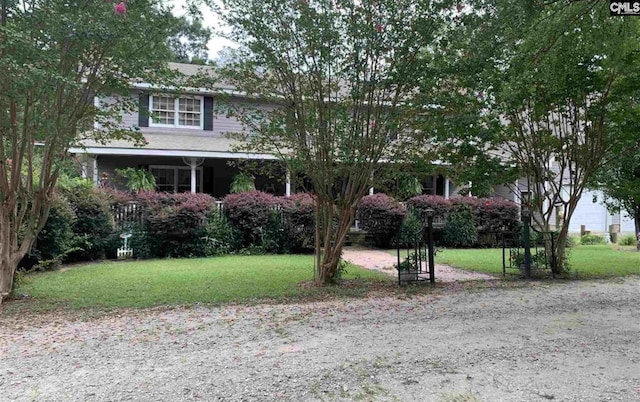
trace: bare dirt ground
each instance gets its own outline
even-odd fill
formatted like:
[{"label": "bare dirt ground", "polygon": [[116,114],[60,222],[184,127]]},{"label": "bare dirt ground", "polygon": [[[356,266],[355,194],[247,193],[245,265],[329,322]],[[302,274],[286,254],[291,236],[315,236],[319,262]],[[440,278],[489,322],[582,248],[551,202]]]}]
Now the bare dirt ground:
[{"label": "bare dirt ground", "polygon": [[412,290],[362,299],[343,299],[299,304],[178,308],[112,312],[95,318],[84,318],[78,313],[14,316],[0,315],[0,401],[172,401],[195,400],[218,401],[354,401],[640,401],[640,277],[621,280],[580,282],[544,282],[502,283],[497,281],[442,284],[417,295]]},{"label": "bare dirt ground", "polygon": [[[367,269],[376,270],[397,278],[398,273],[395,267],[397,264],[397,258],[385,251],[354,246],[355,247],[348,247],[343,250],[343,259]],[[482,273],[472,272],[454,268],[443,264],[435,264],[434,274],[437,282],[447,283],[474,280],[491,280],[496,278]]]}]

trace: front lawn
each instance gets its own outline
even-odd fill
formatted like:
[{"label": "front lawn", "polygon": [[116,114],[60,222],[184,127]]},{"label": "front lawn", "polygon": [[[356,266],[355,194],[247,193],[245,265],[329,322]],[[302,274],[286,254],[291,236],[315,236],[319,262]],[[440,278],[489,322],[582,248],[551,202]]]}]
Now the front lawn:
[{"label": "front lawn", "polygon": [[[231,256],[197,259],[176,259],[120,262],[108,262],[79,266],[65,270],[25,275],[15,293],[28,295],[31,299],[27,302],[14,304],[28,304],[29,308],[46,310],[59,307],[75,309],[82,308],[94,308],[105,309],[130,307],[140,308],[164,305],[184,305],[200,303],[242,302],[264,299],[281,299],[320,296],[322,292],[346,293],[355,291],[353,286],[319,288],[312,286],[300,286],[301,282],[313,281],[313,257],[301,255],[270,255],[266,256]],[[367,287],[392,280],[385,275],[349,265],[344,276],[346,280],[359,278],[357,291],[366,291]]]},{"label": "front lawn", "polygon": [[[615,276],[622,276],[640,274],[640,252],[635,251],[635,247],[625,247],[614,245],[582,245],[569,249],[570,273],[572,277],[583,278],[603,278]],[[502,275],[502,249],[443,249],[436,255],[436,262],[470,270]],[[512,272],[516,270],[507,270]]]}]

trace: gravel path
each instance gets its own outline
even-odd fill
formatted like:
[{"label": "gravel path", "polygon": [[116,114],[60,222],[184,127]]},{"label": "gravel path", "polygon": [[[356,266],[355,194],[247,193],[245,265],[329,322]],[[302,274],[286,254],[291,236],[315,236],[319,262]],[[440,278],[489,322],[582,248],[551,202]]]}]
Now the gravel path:
[{"label": "gravel path", "polygon": [[427,293],[416,295],[410,291],[378,297],[282,305],[203,307],[114,312],[102,317],[86,319],[58,314],[23,316],[0,316],[0,399],[4,401],[179,401],[194,400],[217,401],[352,401],[640,401],[640,342],[639,277],[604,282],[529,282],[514,284],[487,282],[484,287],[460,282],[421,290]]},{"label": "gravel path", "polygon": [[[382,250],[370,249],[355,246],[357,247],[348,247],[343,250],[343,258],[348,261],[363,268],[380,271],[397,278],[398,272],[395,267],[398,259],[387,252]],[[448,283],[453,282],[476,280],[492,280],[496,278],[486,274],[462,270],[446,265],[436,263],[434,273],[436,282]]]}]

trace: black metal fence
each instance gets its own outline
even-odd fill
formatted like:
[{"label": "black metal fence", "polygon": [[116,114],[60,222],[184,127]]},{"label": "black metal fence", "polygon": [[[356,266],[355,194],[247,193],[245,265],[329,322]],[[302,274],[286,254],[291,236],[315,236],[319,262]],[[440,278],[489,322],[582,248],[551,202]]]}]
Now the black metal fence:
[{"label": "black metal fence", "polygon": [[556,258],[555,249],[557,238],[557,233],[553,232],[534,232],[534,236],[527,242],[520,232],[504,232],[500,234],[502,246],[502,255],[503,275],[509,272],[526,275],[527,271],[527,264],[529,264],[529,272],[555,272]]}]

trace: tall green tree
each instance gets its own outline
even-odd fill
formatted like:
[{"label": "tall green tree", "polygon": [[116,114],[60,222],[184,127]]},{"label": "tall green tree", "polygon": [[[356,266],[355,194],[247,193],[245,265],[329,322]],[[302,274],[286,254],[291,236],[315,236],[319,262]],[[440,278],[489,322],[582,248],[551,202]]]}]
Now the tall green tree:
[{"label": "tall green tree", "polygon": [[[440,118],[431,121],[440,140],[443,153],[459,160],[476,160],[488,175],[487,166],[495,165],[495,172],[505,173],[511,169],[526,182],[529,191],[521,201],[532,210],[536,226],[541,230],[551,230],[557,211],[564,218],[559,223],[558,240],[554,245],[557,258],[556,274],[565,270],[565,249],[570,221],[579,199],[589,180],[599,168],[637,140],[637,82],[640,65],[639,22],[635,18],[609,18],[608,1],[534,1],[494,0],[464,2],[450,21],[452,28],[446,38],[446,53],[441,71],[451,73],[444,81],[452,89],[441,98]],[[458,130],[459,136],[450,135],[450,130]],[[635,130],[629,130],[629,125],[636,125]]]},{"label": "tall green tree", "polygon": [[[601,190],[603,195],[601,200],[611,212],[625,212],[634,220],[635,226],[635,234],[640,233],[640,139],[635,149],[631,148],[612,159],[601,168],[593,177],[590,184],[590,188],[595,188]],[[640,252],[640,241],[637,245]]]},{"label": "tall green tree", "polygon": [[335,282],[339,275],[339,263],[345,239],[353,222],[356,206],[375,180],[379,163],[406,160],[406,151],[419,149],[421,145],[412,144],[414,118],[418,109],[413,101],[425,75],[419,55],[427,50],[442,27],[441,5],[436,2],[420,2],[409,0],[377,0],[373,1],[337,0],[222,0],[221,14],[231,29],[230,38],[243,46],[236,52],[236,60],[226,62],[220,76],[252,101],[229,103],[228,113],[237,117],[247,128],[240,138],[248,143],[246,150],[277,154],[293,174],[300,172],[310,179],[317,206],[316,222],[317,284]]},{"label": "tall green tree", "polygon": [[[143,0],[124,3],[106,1],[0,0],[0,96],[0,301],[10,293],[17,264],[28,251],[47,219],[56,182],[69,147],[86,138],[102,141],[115,137],[143,140],[137,132],[120,129],[119,115],[136,107],[135,102],[124,95],[119,101],[97,107],[93,102],[96,97],[118,94],[128,95],[130,82],[137,80],[153,83],[165,82],[172,74],[164,65],[172,55],[167,45],[168,38],[176,37],[183,26],[172,14],[168,7],[155,0]],[[94,129],[94,122],[100,123],[101,129]]]}]

